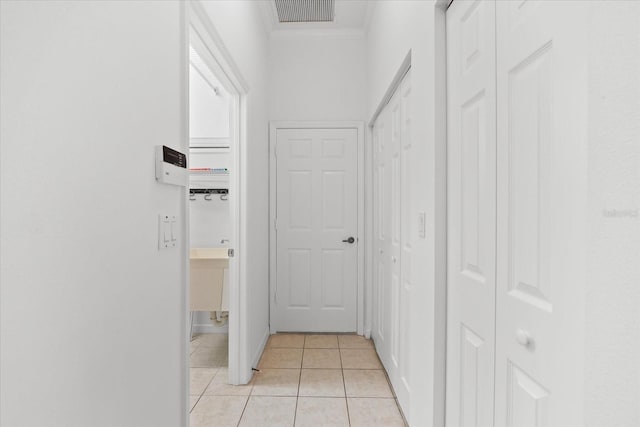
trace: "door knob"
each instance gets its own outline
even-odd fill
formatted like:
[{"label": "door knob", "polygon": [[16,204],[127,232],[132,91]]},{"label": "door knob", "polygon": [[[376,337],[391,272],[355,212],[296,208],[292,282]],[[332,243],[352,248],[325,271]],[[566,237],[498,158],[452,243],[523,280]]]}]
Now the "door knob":
[{"label": "door knob", "polygon": [[354,237],[350,237],[347,239],[342,240],[342,242],[349,243],[349,244],[353,244],[355,242],[355,238]]},{"label": "door knob", "polygon": [[519,328],[516,332],[516,339],[518,343],[526,347],[530,345],[531,344],[533,340],[531,336],[527,331],[520,329]]}]

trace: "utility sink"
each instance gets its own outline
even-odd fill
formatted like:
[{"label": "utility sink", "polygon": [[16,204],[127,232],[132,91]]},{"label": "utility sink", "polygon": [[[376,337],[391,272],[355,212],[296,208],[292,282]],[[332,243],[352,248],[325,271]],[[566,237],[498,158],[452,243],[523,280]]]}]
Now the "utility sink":
[{"label": "utility sink", "polygon": [[228,248],[190,248],[190,259],[221,259],[228,260]]},{"label": "utility sink", "polygon": [[191,248],[190,253],[190,311],[228,311],[228,295],[227,291],[228,273],[228,248]]}]

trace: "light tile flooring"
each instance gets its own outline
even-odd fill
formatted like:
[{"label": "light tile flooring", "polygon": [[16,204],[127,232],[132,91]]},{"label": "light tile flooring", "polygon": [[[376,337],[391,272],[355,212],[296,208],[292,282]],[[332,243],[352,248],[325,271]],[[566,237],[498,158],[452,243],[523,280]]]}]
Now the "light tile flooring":
[{"label": "light tile flooring", "polygon": [[385,373],[370,340],[354,335],[277,334],[270,337],[255,374],[250,384],[242,386],[227,385],[227,351],[228,343],[226,335],[203,334],[196,337],[192,344],[191,362],[191,427],[212,427],[327,426],[405,427],[404,423]]}]

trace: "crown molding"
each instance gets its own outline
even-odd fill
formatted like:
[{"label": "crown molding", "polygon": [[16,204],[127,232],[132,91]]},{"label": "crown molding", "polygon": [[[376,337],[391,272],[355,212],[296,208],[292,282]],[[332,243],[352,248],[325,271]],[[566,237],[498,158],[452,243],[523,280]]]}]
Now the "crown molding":
[{"label": "crown molding", "polygon": [[282,30],[278,29],[271,32],[270,37],[272,39],[279,40],[307,38],[320,38],[343,39],[364,39],[365,35],[364,29],[300,29]]}]

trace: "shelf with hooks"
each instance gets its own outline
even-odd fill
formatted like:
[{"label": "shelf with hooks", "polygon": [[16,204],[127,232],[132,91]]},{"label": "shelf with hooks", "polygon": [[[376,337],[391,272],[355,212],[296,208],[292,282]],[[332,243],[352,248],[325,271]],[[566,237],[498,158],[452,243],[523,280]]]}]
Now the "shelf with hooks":
[{"label": "shelf with hooks", "polygon": [[204,200],[209,201],[213,200],[213,195],[219,195],[220,200],[224,201],[228,200],[228,189],[212,188],[191,188],[190,191],[190,197],[189,197],[191,201],[195,201],[197,195],[202,194]]}]

